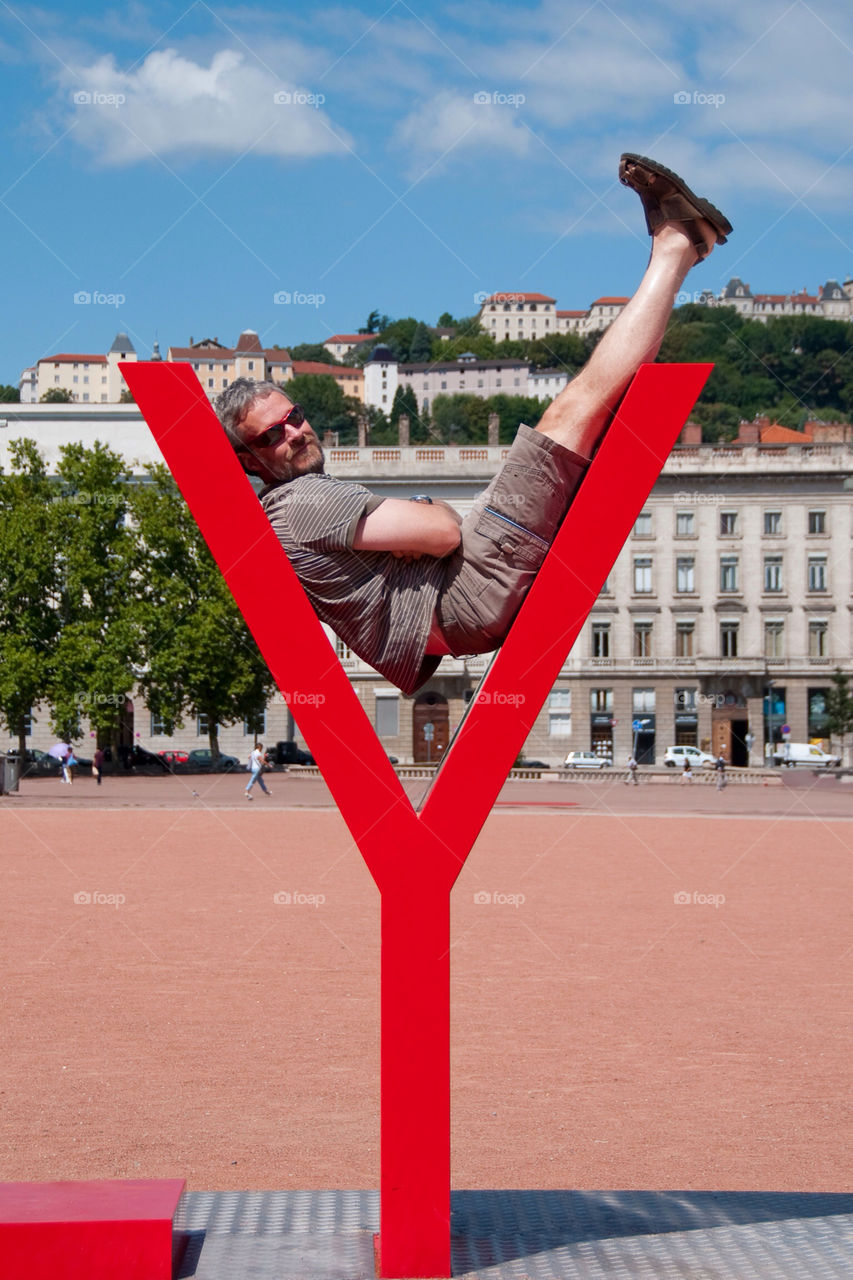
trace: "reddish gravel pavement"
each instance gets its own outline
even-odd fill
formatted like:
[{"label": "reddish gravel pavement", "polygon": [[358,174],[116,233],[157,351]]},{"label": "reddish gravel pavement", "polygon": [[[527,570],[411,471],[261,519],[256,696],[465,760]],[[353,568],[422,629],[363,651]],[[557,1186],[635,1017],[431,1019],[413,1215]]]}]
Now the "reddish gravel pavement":
[{"label": "reddish gravel pavement", "polygon": [[[511,783],[492,815],[453,893],[453,1183],[455,1187],[849,1190],[852,787],[799,776],[774,787],[627,787],[603,783]],[[3,992],[2,1179],[186,1176],[191,1189],[373,1187],[378,1186],[378,894],[321,782],[290,775],[270,779],[275,795],[245,803],[239,778],[78,780],[71,791],[48,779],[23,783],[20,795],[0,799],[0,886],[4,911],[0,956]]]}]

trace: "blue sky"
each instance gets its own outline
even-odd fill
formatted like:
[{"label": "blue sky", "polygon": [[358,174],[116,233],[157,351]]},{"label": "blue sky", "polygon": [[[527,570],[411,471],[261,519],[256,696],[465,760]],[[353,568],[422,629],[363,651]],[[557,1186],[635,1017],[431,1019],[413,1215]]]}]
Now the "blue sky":
[{"label": "blue sky", "polygon": [[615,180],[621,150],[650,154],[675,168],[730,216],[736,234],[688,279],[691,288],[716,290],[735,274],[761,292],[787,292],[853,274],[853,93],[853,13],[845,2],[717,0],[712,12],[679,0],[506,3],[472,0],[463,5],[394,0],[348,4],[225,6],[145,3],[40,7],[0,1],[0,85],[5,163],[0,198],[5,286],[1,381],[16,383],[23,367],[57,351],[105,352],[119,329],[128,331],[141,356],[210,335],[230,345],[244,327],[257,329],[266,345],[291,345],[358,329],[371,309],[435,321],[442,311],[471,315],[479,292],[526,290],[551,293],[563,308],[583,308],[599,295],[632,291],[648,248],[638,199]]}]

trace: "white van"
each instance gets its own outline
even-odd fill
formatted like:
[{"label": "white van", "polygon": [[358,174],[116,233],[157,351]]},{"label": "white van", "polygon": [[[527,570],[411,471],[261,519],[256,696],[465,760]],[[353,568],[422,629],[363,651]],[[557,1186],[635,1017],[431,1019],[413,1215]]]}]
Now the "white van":
[{"label": "white van", "polygon": [[774,761],[781,765],[792,767],[799,765],[818,767],[832,767],[841,765],[840,758],[827,753],[814,744],[789,742],[777,746],[773,754]]}]

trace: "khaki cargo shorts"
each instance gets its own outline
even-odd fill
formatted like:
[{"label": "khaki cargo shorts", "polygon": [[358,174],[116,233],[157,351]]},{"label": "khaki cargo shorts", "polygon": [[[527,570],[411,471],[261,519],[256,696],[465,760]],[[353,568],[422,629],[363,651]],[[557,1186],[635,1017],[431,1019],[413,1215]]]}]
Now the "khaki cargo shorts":
[{"label": "khaki cargo shorts", "polygon": [[546,555],[590,462],[560,445],[541,433],[521,424],[503,467],[461,524],[461,544],[448,560],[447,573],[437,601],[437,616],[443,635],[454,657],[491,651],[501,645]]}]

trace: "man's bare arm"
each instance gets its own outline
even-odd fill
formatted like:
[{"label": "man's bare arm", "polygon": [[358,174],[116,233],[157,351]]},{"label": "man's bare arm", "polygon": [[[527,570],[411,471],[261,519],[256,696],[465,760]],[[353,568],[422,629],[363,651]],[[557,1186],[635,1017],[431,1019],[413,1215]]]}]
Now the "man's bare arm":
[{"label": "man's bare arm", "polygon": [[354,550],[385,551],[401,556],[429,555],[440,558],[449,554],[459,545],[461,517],[446,503],[437,501],[430,504],[389,498],[358,523],[353,543]]}]

